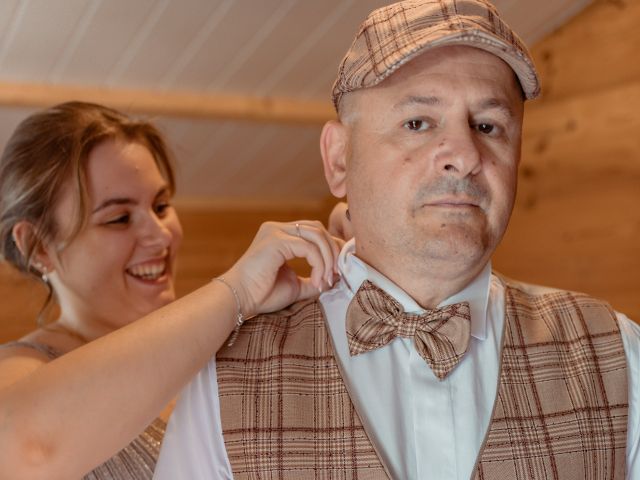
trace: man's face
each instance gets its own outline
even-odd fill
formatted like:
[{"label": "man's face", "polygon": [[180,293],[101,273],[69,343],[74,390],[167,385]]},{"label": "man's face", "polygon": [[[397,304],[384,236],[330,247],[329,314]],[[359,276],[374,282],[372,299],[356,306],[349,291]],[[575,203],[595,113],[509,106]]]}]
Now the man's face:
[{"label": "man's face", "polygon": [[343,125],[334,124],[342,133],[323,135],[323,143],[331,145],[322,153],[341,152],[334,144],[343,138],[343,165],[330,165],[331,161],[325,158],[326,175],[333,193],[339,196],[347,194],[359,256],[397,282],[397,271],[412,271],[420,276],[425,268],[444,277],[479,272],[486,263],[505,231],[514,201],[520,152],[523,100],[515,75],[508,65],[492,54],[471,47],[453,46],[428,51],[401,68],[378,86],[353,92],[343,98]]}]

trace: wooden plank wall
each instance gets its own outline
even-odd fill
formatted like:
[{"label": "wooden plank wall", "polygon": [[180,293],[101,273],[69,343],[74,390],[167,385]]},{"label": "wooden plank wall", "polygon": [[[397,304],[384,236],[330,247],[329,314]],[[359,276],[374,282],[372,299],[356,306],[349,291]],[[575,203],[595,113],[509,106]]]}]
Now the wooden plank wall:
[{"label": "wooden plank wall", "polygon": [[[517,204],[509,230],[494,259],[495,268],[510,276],[537,283],[583,291],[609,300],[619,310],[640,322],[640,63],[636,60],[640,45],[640,2],[632,0],[597,1],[562,28],[535,46],[533,52],[543,80],[544,97],[527,106],[521,175]],[[249,244],[258,226],[264,219],[291,220],[302,218],[327,218],[328,205],[319,207],[301,206],[229,210],[182,207],[180,212],[185,232],[185,241],[181,252],[178,279],[179,294],[184,294],[227,269]],[[32,328],[44,295],[43,288],[0,265],[0,342],[18,337]]]},{"label": "wooden plank wall", "polygon": [[524,132],[523,155],[517,204],[509,230],[495,258],[494,265],[508,275],[538,283],[587,292],[610,301],[615,308],[640,322],[640,62],[637,55],[640,50],[640,3],[636,0],[598,0],[562,28],[535,46],[532,51],[542,77],[543,97],[527,106]]}]

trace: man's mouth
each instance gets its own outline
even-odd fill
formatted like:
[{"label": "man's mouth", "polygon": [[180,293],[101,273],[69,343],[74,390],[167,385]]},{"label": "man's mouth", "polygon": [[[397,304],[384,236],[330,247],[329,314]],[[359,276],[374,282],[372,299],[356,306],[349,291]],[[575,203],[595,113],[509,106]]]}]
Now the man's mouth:
[{"label": "man's mouth", "polygon": [[457,207],[479,207],[479,201],[471,198],[465,197],[450,197],[430,201],[425,204],[428,206],[434,206]]}]

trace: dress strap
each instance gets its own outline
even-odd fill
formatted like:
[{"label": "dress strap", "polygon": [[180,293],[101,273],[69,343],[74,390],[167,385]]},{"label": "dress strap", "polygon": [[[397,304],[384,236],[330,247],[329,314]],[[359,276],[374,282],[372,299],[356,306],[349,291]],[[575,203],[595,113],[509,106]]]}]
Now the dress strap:
[{"label": "dress strap", "polygon": [[25,341],[13,341],[4,344],[0,344],[0,348],[20,347],[32,349],[44,354],[50,359],[52,360],[61,356],[63,353],[50,346],[33,342]]}]

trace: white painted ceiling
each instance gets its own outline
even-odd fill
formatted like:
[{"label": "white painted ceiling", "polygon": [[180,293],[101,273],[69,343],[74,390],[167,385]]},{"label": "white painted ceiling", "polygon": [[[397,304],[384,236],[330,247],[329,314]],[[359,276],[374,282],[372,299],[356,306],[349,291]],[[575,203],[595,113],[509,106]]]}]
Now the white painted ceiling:
[{"label": "white painted ceiling", "polygon": [[[329,92],[338,64],[352,40],[359,24],[369,11],[389,2],[385,0],[0,0],[0,82],[20,82],[204,93],[289,97],[329,102]],[[182,199],[305,202],[325,199],[329,194],[324,182],[318,148],[320,125],[292,125],[194,118],[154,117],[166,135],[177,159],[179,184],[178,194]],[[497,7],[528,45],[532,45],[584,8],[591,0],[495,0]],[[0,146],[4,145],[16,124],[34,109],[0,106]]]}]

